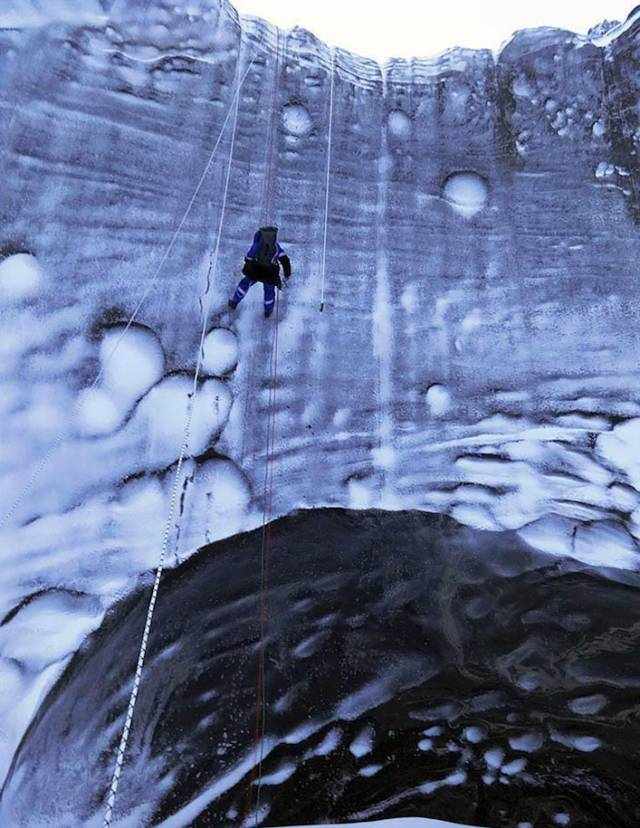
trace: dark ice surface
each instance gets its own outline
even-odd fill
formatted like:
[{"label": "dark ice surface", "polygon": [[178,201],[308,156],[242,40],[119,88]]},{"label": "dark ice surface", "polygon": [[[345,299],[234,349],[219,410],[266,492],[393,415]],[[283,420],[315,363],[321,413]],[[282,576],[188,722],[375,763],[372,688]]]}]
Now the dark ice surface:
[{"label": "dark ice surface", "polygon": [[[559,562],[530,549],[512,532],[490,533],[461,526],[447,517],[405,512],[311,510],[278,520],[271,528],[267,550],[266,717],[258,824],[268,826],[400,816],[427,816],[487,826],[552,825],[554,815],[569,813],[572,826],[637,826],[640,815],[637,774],[640,739],[638,709],[640,621],[639,578],[617,583],[582,565]],[[238,826],[257,810],[256,673],[260,610],[258,587],[263,533],[259,530],[210,545],[165,578],[120,791],[119,819],[129,815],[135,824]],[[16,757],[2,800],[2,818],[23,826],[91,824],[107,788],[150,592],[142,590],[117,607],[77,655],[39,713]]]}]

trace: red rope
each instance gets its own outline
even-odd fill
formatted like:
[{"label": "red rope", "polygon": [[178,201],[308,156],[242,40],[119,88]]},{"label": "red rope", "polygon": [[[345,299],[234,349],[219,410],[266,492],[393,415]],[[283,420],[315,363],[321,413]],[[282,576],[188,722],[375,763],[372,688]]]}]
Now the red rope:
[{"label": "red rope", "polygon": [[258,824],[261,788],[262,768],[264,757],[264,741],[267,711],[265,662],[266,658],[266,635],[268,627],[268,603],[267,599],[269,579],[269,556],[271,548],[271,520],[273,500],[273,451],[276,429],[276,413],[275,409],[277,389],[278,338],[279,318],[279,296],[277,293],[275,311],[275,327],[269,365],[270,386],[268,403],[269,411],[267,422],[267,446],[264,481],[262,535],[260,555],[260,635],[256,683],[256,715],[254,741],[256,754],[256,763],[250,777],[245,816],[250,815],[253,798],[253,788],[257,777],[256,816],[256,825]]},{"label": "red rope", "polygon": [[268,625],[268,605],[269,571],[272,534],[273,496],[274,465],[273,456],[276,432],[276,405],[278,358],[279,296],[276,296],[276,303],[273,366],[272,385],[272,393],[270,402],[272,414],[271,421],[271,432],[269,437],[270,449],[270,455],[267,460],[267,470],[268,478],[265,494],[265,514],[263,524],[263,571],[264,575],[261,608],[261,615],[264,625],[264,643],[261,648],[262,660],[262,708],[260,742],[260,753],[258,769],[258,787],[256,809],[256,815],[259,811],[262,775],[262,767],[264,756],[264,741],[266,726],[267,705],[265,660],[266,652],[266,636]]}]

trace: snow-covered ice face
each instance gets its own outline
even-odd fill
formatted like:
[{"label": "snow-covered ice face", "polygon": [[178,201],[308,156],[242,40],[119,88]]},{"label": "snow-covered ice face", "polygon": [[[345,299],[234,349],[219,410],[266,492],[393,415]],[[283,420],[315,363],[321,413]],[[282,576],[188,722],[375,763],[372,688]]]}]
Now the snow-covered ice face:
[{"label": "snow-covered ice face", "polygon": [[[28,2],[22,23],[0,31],[0,138],[4,181],[0,201],[0,409],[2,414],[0,542],[6,573],[0,592],[5,627],[0,652],[8,687],[20,686],[27,702],[16,710],[4,696],[4,770],[43,693],[58,678],[78,644],[158,560],[178,456],[187,455],[178,480],[180,519],[170,529],[171,566],[207,543],[252,527],[259,521],[267,444],[274,459],[273,515],[328,505],[440,512],[481,531],[515,530],[533,549],[601,567],[636,570],[640,532],[640,409],[637,358],[637,194],[633,158],[640,128],[634,108],[612,121],[626,95],[635,95],[635,72],[626,71],[638,32],[634,24],[603,44],[548,31],[518,35],[495,64],[489,53],[456,50],[431,61],[390,64],[383,77],[377,64],[326,48],[300,29],[286,36],[253,20],[240,27],[227,4],[203,3],[184,11],[170,3],[100,5],[64,0],[53,26]],[[291,289],[280,296],[277,382],[271,383],[272,330],[259,317],[260,287],[254,287],[232,320],[223,313],[254,231],[267,219],[276,221],[295,270]],[[196,364],[201,365],[195,398],[191,397]],[[203,308],[208,308],[203,342],[199,339]],[[233,92],[242,79],[236,118]],[[322,284],[326,287],[325,311],[319,312]]]}]

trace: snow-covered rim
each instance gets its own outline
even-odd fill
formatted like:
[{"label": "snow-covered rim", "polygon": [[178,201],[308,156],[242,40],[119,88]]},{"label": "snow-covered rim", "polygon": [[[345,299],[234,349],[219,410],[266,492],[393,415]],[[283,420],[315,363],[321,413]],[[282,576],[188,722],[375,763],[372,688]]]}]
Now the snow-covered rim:
[{"label": "snow-covered rim", "polygon": [[[495,63],[504,50],[522,30],[515,31],[512,36],[496,49],[489,48],[476,50],[459,47],[452,47],[432,56],[407,58],[391,57],[382,62],[372,57],[355,53],[338,47],[334,47],[317,37],[314,33],[299,26],[284,30],[289,33],[304,31],[319,45],[325,47],[327,54],[318,55],[326,69],[330,68],[332,51],[336,52],[336,72],[340,75],[339,69],[348,71],[348,67],[338,64],[337,53],[356,64],[366,67],[375,74],[394,64],[403,63],[428,66],[439,63],[445,58],[467,52],[492,54]],[[591,44],[601,48],[606,47],[629,30],[636,22],[640,22],[640,6],[636,6],[629,14],[625,21],[613,27],[603,35],[591,36],[571,32],[577,44]],[[276,31],[279,27],[267,20],[250,15],[241,15],[230,0],[216,0],[221,11],[233,25],[242,31],[244,22],[251,24],[257,22],[266,26],[269,31]],[[419,78],[412,78],[412,85],[419,82]],[[271,51],[271,47],[267,44],[264,51]]]},{"label": "snow-covered rim", "polygon": [[[443,68],[441,64],[447,60],[464,60],[466,54],[491,56],[495,65],[501,54],[519,33],[518,30],[497,49],[466,49],[462,47],[453,47],[428,57],[414,57],[410,58],[390,57],[382,63],[374,58],[357,54],[338,47],[333,47],[302,27],[296,26],[283,31],[288,33],[305,32],[318,46],[317,59],[327,71],[331,70],[332,54],[335,54],[335,73],[340,79],[360,88],[372,90],[382,85],[384,76],[390,68],[404,64],[411,65],[413,70],[410,85],[414,87],[423,81],[419,70],[426,70],[425,74],[431,79]],[[267,55],[275,54],[275,48],[267,37],[261,45],[256,36],[261,33],[272,36],[281,29],[265,19],[249,15],[240,15],[230,0],[214,0],[221,12],[246,40]],[[634,24],[640,22],[640,5],[631,11],[626,20],[602,35],[590,36],[571,32],[578,47],[589,44],[604,49],[627,32]],[[98,17],[93,15],[83,21],[98,24],[109,23],[118,4],[117,0],[109,13]],[[0,20],[0,30],[20,28],[16,25],[8,25]],[[394,86],[402,86],[405,82],[394,78]],[[126,55],[135,61],[135,55]],[[193,60],[203,59],[190,55]]]},{"label": "snow-covered rim", "polygon": [[609,45],[615,40],[622,35],[636,23],[640,20],[640,6],[636,6],[629,14],[626,20],[618,25],[612,28],[604,34],[599,36],[589,38],[585,38],[587,41],[599,47],[605,47]]}]

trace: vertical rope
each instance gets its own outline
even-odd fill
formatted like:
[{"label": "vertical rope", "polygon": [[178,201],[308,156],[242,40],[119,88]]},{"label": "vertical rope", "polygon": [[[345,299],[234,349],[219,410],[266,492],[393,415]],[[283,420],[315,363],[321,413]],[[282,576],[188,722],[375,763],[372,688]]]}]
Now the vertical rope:
[{"label": "vertical rope", "polygon": [[274,124],[277,113],[277,107],[278,89],[280,69],[280,30],[276,27],[276,49],[274,78],[272,90],[272,95],[271,114],[269,127],[267,163],[267,168],[265,182],[266,187],[263,208],[264,223],[267,224],[272,221],[273,193],[273,186],[274,178],[273,174],[274,160],[275,134]]},{"label": "vertical rope", "polygon": [[256,761],[250,775],[244,814],[245,820],[250,816],[253,802],[253,785],[258,782],[258,802],[261,788],[264,734],[266,719],[266,702],[265,643],[267,624],[267,605],[269,532],[268,517],[271,512],[270,483],[272,479],[272,449],[275,432],[275,393],[277,377],[277,352],[279,312],[279,296],[276,295],[275,328],[271,346],[268,372],[269,378],[269,388],[265,469],[263,484],[263,502],[262,535],[259,556],[260,575],[259,580],[259,633],[258,656],[256,679],[256,706],[254,740],[254,748],[256,755]]},{"label": "vertical rope", "polygon": [[259,744],[258,785],[256,809],[256,826],[259,813],[262,782],[262,769],[264,758],[264,746],[266,726],[267,706],[266,679],[265,667],[268,626],[268,606],[269,572],[272,533],[271,520],[273,511],[274,450],[276,431],[276,403],[278,372],[278,349],[279,295],[276,301],[272,383],[270,404],[272,413],[268,443],[271,448],[266,467],[265,484],[265,499],[263,521],[262,561],[261,565],[262,579],[263,584],[261,602],[262,609],[261,614],[262,618],[261,631],[262,683],[261,695],[262,703],[261,731]]},{"label": "vertical rope", "polygon": [[320,312],[324,310],[326,270],[326,258],[327,244],[328,224],[330,176],[332,156],[332,138],[334,95],[335,62],[336,54],[336,50],[334,46],[332,50],[330,92],[329,117],[329,124],[326,171],[325,194],[324,227],[322,261],[321,270],[322,274],[321,281],[321,291]]},{"label": "vertical rope", "polygon": [[[279,293],[276,288],[275,326],[270,361],[270,372],[269,415],[267,425],[267,451],[263,491],[263,509],[262,538],[260,554],[260,639],[258,655],[256,717],[257,786],[255,816],[255,827],[259,822],[267,710],[266,669],[266,656],[268,620],[269,558],[271,538],[271,528],[269,524],[272,512],[273,482],[273,452],[275,439],[278,363]],[[276,68],[273,90],[271,124],[269,143],[270,151],[268,192],[265,213],[266,221],[270,221],[273,201],[273,174],[275,141],[274,128],[274,120],[276,116],[280,53],[280,37],[277,29]],[[251,803],[251,787],[248,799]]]},{"label": "vertical rope", "polygon": [[[200,300],[202,315],[202,326],[192,390],[187,407],[183,439],[172,487],[168,517],[163,532],[161,550],[150,601],[146,616],[144,629],[135,672],[133,685],[128,704],[125,722],[117,751],[116,762],[109,790],[103,824],[103,828],[111,828],[116,796],[119,785],[145,661],[153,617],[168,547],[171,528],[174,524],[177,507],[180,475],[189,444],[193,414],[203,356],[203,347],[211,301],[211,276],[217,266],[223,225],[226,209],[235,142],[238,116],[240,83],[238,87],[234,105],[231,110],[234,114],[233,129],[222,202],[216,244],[210,258],[204,302]],[[240,65],[240,58],[238,58],[238,70]]]},{"label": "vertical rope", "polygon": [[[259,205],[259,221],[266,225],[271,221],[272,187],[273,153],[274,143],[274,125],[278,88],[280,57],[280,30],[276,27],[276,45],[274,74],[271,95],[271,107],[268,111],[269,117],[267,128],[267,137],[264,156],[264,173],[261,190],[262,199]],[[244,408],[242,428],[241,432],[240,465],[244,463],[246,447],[246,436],[249,431],[248,426],[250,414],[250,393],[254,378],[256,358],[250,360],[246,386],[247,397]],[[264,327],[261,326],[257,350],[261,355],[264,345]],[[257,448],[254,443],[252,460],[255,465]]]},{"label": "vertical rope", "polygon": [[[261,787],[267,705],[266,697],[265,644],[267,625],[267,603],[268,575],[267,562],[269,533],[267,524],[270,508],[269,487],[272,444],[275,415],[274,409],[277,368],[276,353],[279,319],[279,294],[276,289],[275,328],[269,354],[269,387],[267,429],[267,439],[263,494],[262,538],[259,556],[260,575],[259,580],[259,633],[258,660],[256,674],[256,704],[254,738],[256,761],[249,776],[244,812],[245,820],[249,819],[252,811],[254,786],[257,781],[256,823],[258,819]],[[275,148],[274,125],[278,95],[280,56],[280,32],[277,28],[274,73],[265,162],[265,172],[262,191],[264,201],[260,206],[262,218],[265,224],[270,222],[273,198],[273,161]],[[262,352],[265,324],[261,329],[259,353]],[[248,406],[245,409],[245,426]],[[254,463],[257,456],[254,451]]]}]

